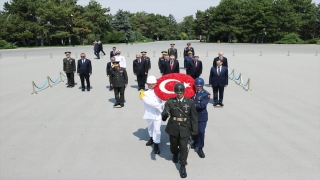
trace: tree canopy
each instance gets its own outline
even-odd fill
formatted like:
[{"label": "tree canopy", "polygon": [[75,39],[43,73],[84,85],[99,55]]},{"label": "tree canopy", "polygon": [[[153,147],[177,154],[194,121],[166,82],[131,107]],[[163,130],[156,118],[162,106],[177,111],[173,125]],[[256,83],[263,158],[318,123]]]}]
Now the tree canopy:
[{"label": "tree canopy", "polygon": [[3,9],[0,13],[0,22],[3,26],[0,30],[0,40],[4,40],[10,42],[15,42],[20,46],[70,45],[71,44],[91,44],[93,40],[99,40],[110,43],[119,42],[123,42],[126,37],[131,41],[171,40],[182,39],[198,39],[201,35],[203,40],[207,40],[210,42],[222,41],[223,42],[231,42],[235,40],[238,42],[261,43],[269,42],[272,43],[279,42],[282,38],[299,37],[303,41],[314,42],[314,39],[319,39],[320,33],[320,4],[312,3],[312,0],[221,0],[218,6],[210,7],[203,11],[198,10],[195,14],[184,17],[181,22],[177,22],[174,16],[170,14],[167,16],[146,12],[145,11],[134,13],[119,9],[116,14],[112,15],[109,7],[102,7],[101,4],[94,0],[90,0],[86,6],[77,5],[77,0],[12,0],[3,4]]}]

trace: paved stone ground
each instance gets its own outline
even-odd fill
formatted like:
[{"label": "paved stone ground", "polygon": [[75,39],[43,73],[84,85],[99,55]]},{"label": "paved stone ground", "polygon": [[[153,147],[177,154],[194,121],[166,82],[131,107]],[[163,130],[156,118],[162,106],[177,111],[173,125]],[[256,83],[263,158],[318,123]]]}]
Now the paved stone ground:
[{"label": "paved stone ground", "polygon": [[[146,50],[152,61],[152,68],[150,74],[160,76],[157,61],[161,51],[166,50],[171,42],[147,43],[149,44],[117,45],[127,59],[129,79],[129,85],[126,91],[126,103],[123,109],[113,109],[113,92],[107,91],[108,81],[105,72],[106,64],[109,60],[109,51],[113,45],[103,45],[107,55],[100,60],[94,59],[92,46],[77,47],[0,50],[0,136],[0,179],[30,179],[34,180],[55,179],[180,179],[178,170],[179,166],[172,163],[169,149],[168,136],[164,131],[166,123],[162,123],[161,155],[154,155],[151,147],[144,146],[149,137],[146,130],[146,121],[142,119],[143,105],[139,98],[131,66],[136,53]],[[247,92],[230,80],[225,93],[224,108],[214,108],[211,101],[208,106],[209,120],[206,132],[205,148],[206,158],[200,159],[193,149],[189,153],[187,170],[189,179],[315,179],[320,179],[320,125],[320,99],[319,95],[320,85],[320,45],[277,45],[243,44],[207,44],[193,41],[192,45],[204,64],[203,76],[207,84],[212,61],[219,51],[224,51],[228,60],[229,68],[243,74],[244,79],[251,78],[252,92]],[[72,51],[72,58],[84,51],[92,62],[93,72],[91,79],[92,90],[88,92],[80,92],[80,78],[76,75],[77,88],[67,89],[62,82],[31,96],[31,80],[40,87],[48,75],[55,80],[62,68],[62,61],[66,50]],[[179,51],[185,47],[186,41],[174,41]],[[206,85],[205,89],[212,92]],[[152,57],[154,50],[156,57]],[[319,56],[315,56],[317,50]]]}]

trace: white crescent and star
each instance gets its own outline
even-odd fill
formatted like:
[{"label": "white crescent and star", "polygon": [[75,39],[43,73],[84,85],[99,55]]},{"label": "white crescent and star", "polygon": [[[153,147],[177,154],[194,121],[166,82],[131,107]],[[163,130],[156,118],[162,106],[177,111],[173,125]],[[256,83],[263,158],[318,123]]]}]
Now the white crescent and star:
[{"label": "white crescent and star", "polygon": [[[167,94],[175,94],[174,91],[170,91],[165,88],[165,85],[169,82],[175,81],[176,82],[180,82],[179,80],[173,79],[167,79],[163,81],[162,81],[159,86],[159,89],[163,92]],[[185,83],[184,81],[184,84],[185,88],[190,87],[190,83]]]}]

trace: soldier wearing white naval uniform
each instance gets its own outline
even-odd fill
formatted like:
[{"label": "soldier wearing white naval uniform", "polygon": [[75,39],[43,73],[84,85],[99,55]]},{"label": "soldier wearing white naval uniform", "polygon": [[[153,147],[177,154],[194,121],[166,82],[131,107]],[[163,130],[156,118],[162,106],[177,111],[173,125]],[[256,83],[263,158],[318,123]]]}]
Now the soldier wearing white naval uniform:
[{"label": "soldier wearing white naval uniform", "polygon": [[116,53],[117,55],[113,57],[115,57],[115,61],[119,61],[120,63],[119,64],[121,68],[126,69],[126,61],[125,57],[120,55],[121,53],[121,51],[119,50],[117,50]]},{"label": "soldier wearing white naval uniform", "polygon": [[147,80],[148,90],[144,91],[145,90],[140,90],[140,98],[144,103],[145,110],[144,114],[143,119],[146,119],[148,124],[148,131],[150,138],[150,139],[146,144],[146,146],[150,146],[154,143],[154,153],[156,154],[160,154],[160,150],[158,144],[159,146],[161,136],[161,132],[160,130],[162,117],[161,114],[163,110],[164,105],[162,101],[159,97],[157,97],[154,91],[154,87],[155,87],[157,81],[155,76],[148,76]]}]

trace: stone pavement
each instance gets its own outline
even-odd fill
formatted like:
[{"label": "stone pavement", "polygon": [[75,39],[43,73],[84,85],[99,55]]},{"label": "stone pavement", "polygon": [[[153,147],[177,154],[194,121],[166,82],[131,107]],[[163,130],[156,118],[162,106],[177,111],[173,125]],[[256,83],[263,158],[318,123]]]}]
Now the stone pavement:
[{"label": "stone pavement", "polygon": [[[167,122],[162,123],[162,141],[160,145],[161,155],[154,155],[151,147],[146,147],[145,143],[149,138],[146,129],[146,121],[142,119],[143,111],[143,104],[138,97],[137,85],[132,70],[132,61],[137,53],[145,50],[151,58],[152,68],[149,74],[160,76],[157,63],[161,50],[167,50],[171,41],[128,45],[117,45],[127,60],[129,83],[125,93],[126,100],[125,107],[120,109],[112,108],[114,101],[113,92],[107,90],[109,83],[106,74],[106,64],[109,60],[109,52],[113,45],[103,45],[107,55],[99,60],[93,58],[93,46],[86,46],[51,48],[24,48],[13,50],[0,50],[0,179],[31,179],[35,180],[54,179],[98,179],[179,179],[179,166],[172,163],[168,136],[164,131]],[[212,61],[219,51],[224,51],[227,58],[230,70],[234,69],[237,74],[242,73],[245,83],[247,78],[251,78],[251,92],[247,92],[230,80],[226,89],[223,108],[214,108],[211,101],[208,107],[209,114],[204,151],[207,157],[200,159],[194,150],[190,150],[187,169],[188,179],[306,179],[320,179],[320,173],[320,120],[320,45],[275,45],[253,44],[211,44],[192,42],[195,52],[204,63],[204,71],[202,76],[207,84]],[[70,89],[65,87],[65,82],[31,95],[32,89],[31,84],[33,80],[39,87],[49,75],[54,81],[62,69],[62,61],[65,51],[71,51],[73,58],[77,52],[78,59],[81,52],[86,53],[88,58],[92,60],[93,73],[90,79],[92,88],[90,92],[81,92],[79,76],[75,76],[76,88]],[[177,49],[182,52],[188,41],[174,41]],[[211,89],[206,85],[205,89],[212,93]],[[180,62],[182,67],[183,58],[179,57]]]}]

